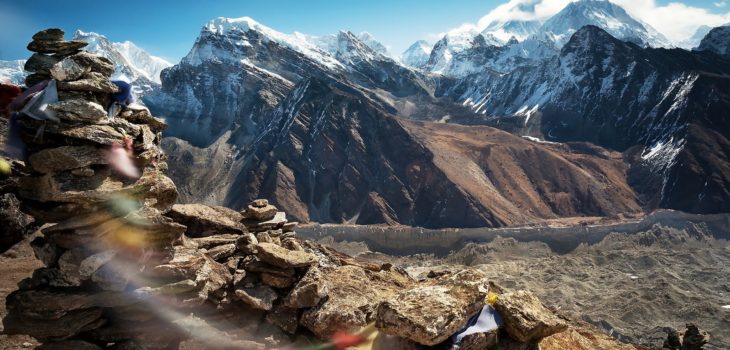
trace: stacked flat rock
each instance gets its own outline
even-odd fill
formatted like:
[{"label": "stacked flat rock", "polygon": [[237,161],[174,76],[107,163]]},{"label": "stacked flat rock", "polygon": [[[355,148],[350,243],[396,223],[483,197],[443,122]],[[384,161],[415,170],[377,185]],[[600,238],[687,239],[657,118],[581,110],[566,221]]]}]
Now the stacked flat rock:
[{"label": "stacked flat rock", "polygon": [[[33,72],[25,83],[30,86],[47,79],[55,80],[59,101],[49,104],[59,120],[37,120],[23,114],[19,116],[22,137],[29,148],[25,174],[17,179],[17,197],[38,222],[56,223],[41,230],[43,235],[32,242],[36,255],[45,265],[19,284],[19,290],[7,297],[8,314],[4,322],[6,332],[30,334],[44,343],[52,344],[80,337],[97,344],[115,343],[115,337],[127,338],[134,332],[139,338],[149,334],[158,345],[169,341],[153,334],[158,328],[151,326],[147,332],[125,331],[123,327],[109,328],[113,323],[158,324],[159,315],[133,311],[137,308],[145,309],[143,303],[148,294],[141,287],[155,286],[154,267],[175,260],[173,244],[180,241],[186,227],[163,215],[171,208],[177,197],[176,185],[164,174],[165,166],[163,154],[159,149],[160,135],[165,123],[152,117],[146,108],[128,108],[115,115],[108,115],[107,111],[118,88],[109,79],[114,69],[112,62],[102,57],[81,51],[86,43],[63,40],[63,30],[49,29],[35,34],[27,49],[36,52],[27,62],[26,69]],[[140,171],[140,175],[131,177],[112,165],[122,160],[113,156],[113,149],[119,149]]]},{"label": "stacked flat rock", "polygon": [[243,223],[250,232],[264,232],[274,230],[284,233],[293,232],[298,222],[288,222],[286,218],[286,213],[279,211],[276,207],[272,205],[265,199],[258,199],[253,201],[244,209],[241,212]]},{"label": "stacked flat rock", "polygon": [[[27,49],[37,52],[26,62],[26,69],[35,72],[28,79],[55,80],[59,99],[48,106],[60,121],[38,120],[21,114],[22,137],[29,147],[28,162],[34,173],[20,181],[19,192],[24,199],[36,202],[33,215],[47,222],[58,222],[72,215],[96,211],[100,205],[114,195],[129,195],[138,200],[151,200],[150,206],[166,212],[175,201],[177,194],[174,184],[161,173],[166,167],[163,155],[159,148],[160,133],[165,127],[163,122],[155,118],[144,107],[130,107],[115,115],[109,115],[108,110],[112,102],[112,94],[119,92],[119,88],[109,80],[115,65],[106,58],[79,50],[84,46],[84,42],[63,40],[63,30],[48,29],[35,34]],[[144,171],[139,179],[130,179],[115,173],[109,165],[109,151],[113,146],[124,147],[134,154],[135,165]],[[26,81],[26,85],[32,86],[35,81]]]},{"label": "stacked flat rock", "polygon": [[30,87],[38,83],[51,78],[51,70],[54,65],[68,57],[78,54],[88,43],[76,40],[70,41],[64,41],[64,33],[62,29],[50,28],[37,33],[33,36],[32,41],[28,44],[27,49],[34,53],[26,62],[24,69],[32,73],[26,77],[26,86]]}]

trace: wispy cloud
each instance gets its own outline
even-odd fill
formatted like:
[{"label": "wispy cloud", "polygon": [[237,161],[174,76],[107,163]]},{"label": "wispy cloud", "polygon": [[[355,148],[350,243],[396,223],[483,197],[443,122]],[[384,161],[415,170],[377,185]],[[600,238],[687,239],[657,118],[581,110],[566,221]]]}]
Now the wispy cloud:
[{"label": "wispy cloud", "polygon": [[[700,25],[717,26],[730,22],[730,12],[719,14],[713,13],[708,9],[689,5],[682,2],[671,2],[667,4],[658,4],[656,0],[610,0],[621,6],[632,16],[650,25],[663,34],[669,39],[675,42],[683,40],[691,36]],[[502,21],[514,19],[527,20],[538,20],[542,21],[557,13],[573,0],[511,0],[494,9],[475,23],[467,23],[448,32],[472,30],[482,30],[494,21]],[[725,6],[727,0],[720,0],[714,4],[719,7]]]},{"label": "wispy cloud", "polygon": [[688,5],[680,2],[671,2],[665,5],[658,5],[655,0],[615,0],[616,3],[623,7],[633,16],[649,24],[662,33],[668,38],[673,41],[679,41],[690,37],[700,26],[705,25],[713,27],[722,25],[730,21],[730,12],[722,14],[716,14],[711,12],[707,9]]},{"label": "wispy cloud", "polygon": [[713,5],[719,8],[722,8],[726,6],[727,4],[727,2],[725,0],[721,0],[723,1],[713,2]]}]

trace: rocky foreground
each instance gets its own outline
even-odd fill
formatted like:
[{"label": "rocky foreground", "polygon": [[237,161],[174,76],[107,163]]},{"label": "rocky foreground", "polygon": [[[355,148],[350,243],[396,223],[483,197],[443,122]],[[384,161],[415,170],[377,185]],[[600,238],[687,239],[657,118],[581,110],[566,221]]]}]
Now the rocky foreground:
[{"label": "rocky foreground", "polygon": [[[451,348],[454,335],[467,327],[471,319],[485,309],[494,309],[504,321],[499,328],[465,336],[459,345],[464,349],[634,349],[590,328],[573,325],[553,312],[529,291],[508,291],[490,282],[482,270],[465,268],[417,279],[391,263],[372,263],[296,237],[292,221],[265,200],[255,200],[241,211],[196,204],[176,204],[177,186],[165,175],[165,157],[159,149],[160,133],[166,125],[142,107],[132,105],[110,110],[114,95],[120,93],[118,86],[109,81],[113,66],[103,58],[81,51],[85,43],[63,40],[63,31],[52,29],[37,33],[27,48],[37,53],[28,61],[37,63],[27,85],[49,80],[56,85],[58,98],[48,106],[58,118],[44,121],[19,114],[20,133],[27,146],[28,162],[12,162],[13,177],[3,180],[3,192],[12,195],[14,208],[30,214],[36,225],[46,224],[31,245],[42,266],[18,284],[18,289],[7,296],[4,333],[28,335],[42,343],[39,349],[254,349],[295,347],[319,341],[331,341],[330,347],[343,348],[369,342],[371,348]],[[670,347],[696,350],[706,341],[706,334],[691,329],[684,335],[677,334]]]}]

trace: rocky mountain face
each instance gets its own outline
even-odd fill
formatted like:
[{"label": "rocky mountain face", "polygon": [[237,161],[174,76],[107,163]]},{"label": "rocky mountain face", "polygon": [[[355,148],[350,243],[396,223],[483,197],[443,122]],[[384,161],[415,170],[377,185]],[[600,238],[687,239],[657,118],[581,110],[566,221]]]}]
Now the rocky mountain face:
[{"label": "rocky mountain face", "polygon": [[236,19],[219,18],[207,24],[188,55],[179,64],[162,73],[162,89],[144,99],[152,109],[165,116],[170,124],[169,135],[182,138],[197,146],[207,146],[230,130],[238,145],[247,144],[266,127],[266,120],[296,83],[307,77],[313,76],[332,81],[344,81],[392,96],[429,95],[424,77],[372,49],[350,32],[341,32],[336,36],[317,41],[300,34],[289,35],[277,32],[248,18]]},{"label": "rocky mountain face", "polygon": [[488,35],[481,35],[478,39],[479,33],[474,30],[468,30],[464,31],[457,31],[448,33],[434,45],[430,53],[429,59],[423,70],[430,73],[443,74],[448,73],[448,69],[452,62],[455,56],[467,50],[476,45],[488,45],[497,46],[501,44],[499,40],[492,36]]},{"label": "rocky mountain face", "polygon": [[[472,227],[513,225],[535,222],[541,219],[583,215],[610,216],[641,211],[638,202],[625,180],[625,165],[620,155],[584,145],[560,146],[530,141],[489,127],[462,127],[447,124],[417,123],[400,120],[378,101],[348,85],[333,84],[312,77],[298,84],[273,115],[266,129],[247,150],[229,158],[230,165],[217,165],[209,172],[222,177],[202,176],[209,185],[197,182],[189,188],[183,185],[180,192],[193,191],[192,198],[204,198],[211,193],[226,206],[239,207],[251,197],[266,197],[300,221],[407,224],[428,227]],[[177,179],[179,169],[206,159],[210,153],[189,151],[180,141],[166,147],[170,152],[171,176]],[[197,175],[183,172],[182,177]]]},{"label": "rocky mountain face", "polygon": [[[714,134],[713,130],[724,130],[727,126],[720,111],[728,106],[724,88],[729,81],[724,77],[730,67],[721,57],[708,53],[694,53],[677,49],[645,49],[631,43],[623,42],[597,27],[588,26],[578,31],[562,49],[559,56],[542,66],[518,69],[507,75],[475,74],[470,79],[454,80],[455,84],[442,83],[440,93],[451,95],[485,115],[507,117],[493,119],[491,124],[497,123],[514,132],[532,134],[556,141],[587,141],[622,151],[639,144],[639,164],[646,164],[661,179],[651,187],[659,195],[649,201],[664,207],[693,211],[726,211],[722,200],[705,197],[710,193],[726,193],[726,179],[712,177],[727,163],[710,161],[704,157],[723,159],[725,137]],[[713,151],[694,153],[699,145]],[[696,191],[692,198],[688,198],[687,186]],[[637,171],[643,167],[634,166]]]},{"label": "rocky mountain face", "polygon": [[439,72],[448,77],[462,78],[468,75],[488,70],[492,70],[496,72],[509,72],[519,67],[536,66],[556,55],[558,50],[553,41],[549,37],[540,38],[532,36],[522,41],[513,39],[502,45],[495,45],[486,39],[482,33],[473,38],[471,47],[452,53],[448,63],[442,63],[432,56],[425,69],[433,68],[441,64],[445,65]]},{"label": "rocky mountain face", "polygon": [[[426,64],[445,63],[443,71],[461,73],[430,75],[405,67],[379,53],[350,32],[316,38],[300,34],[281,34],[248,18],[236,19],[219,18],[206,25],[188,56],[162,74],[162,89],[146,96],[146,104],[170,123],[169,138],[162,143],[170,156],[171,177],[180,184],[181,199],[237,207],[256,197],[266,197],[301,221],[405,224],[431,227],[520,225],[553,218],[584,215],[615,216],[660,207],[703,213],[726,211],[728,192],[725,127],[721,111],[726,108],[727,60],[713,53],[649,48],[619,39],[598,27],[588,25],[575,32],[559,51],[549,40],[539,41],[536,36],[498,47],[482,34],[465,45],[461,37],[447,37],[436,45]],[[539,59],[518,55],[532,49],[541,53]],[[475,124],[492,126],[527,138],[512,136]],[[502,140],[501,147],[488,141],[492,138]],[[413,119],[445,124],[420,124]],[[459,67],[453,62],[475,62]],[[543,169],[560,169],[551,174]],[[452,49],[461,42],[461,51]]]},{"label": "rocky mountain face", "polygon": [[714,28],[707,33],[701,41],[696,49],[699,51],[710,51],[730,59],[730,26],[722,26],[720,27]]},{"label": "rocky mountain face", "polygon": [[358,40],[364,43],[370,48],[374,51],[382,55],[386,56],[390,56],[390,52],[388,48],[380,42],[371,34],[367,32],[362,32],[357,35]]}]

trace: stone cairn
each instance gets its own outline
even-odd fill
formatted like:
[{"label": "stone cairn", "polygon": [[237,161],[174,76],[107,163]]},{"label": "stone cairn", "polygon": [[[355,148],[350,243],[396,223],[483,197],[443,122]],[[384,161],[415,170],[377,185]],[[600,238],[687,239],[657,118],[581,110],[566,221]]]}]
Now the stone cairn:
[{"label": "stone cairn", "polygon": [[[418,281],[400,268],[351,257],[310,241],[300,239],[294,234],[295,223],[286,221],[286,215],[263,199],[255,200],[241,211],[199,204],[175,204],[178,190],[164,173],[166,166],[158,144],[165,124],[140,107],[128,107],[109,117],[107,110],[118,87],[108,80],[115,68],[109,60],[81,51],[86,43],[63,40],[63,31],[51,29],[36,33],[27,48],[36,53],[27,61],[28,85],[51,78],[57,82],[59,101],[50,106],[61,120],[57,122],[21,117],[22,135],[28,146],[28,164],[17,182],[19,199],[36,220],[48,223],[32,243],[36,255],[45,265],[19,284],[19,289],[7,297],[6,334],[28,334],[42,342],[41,349],[258,349],[311,344],[310,337],[326,341],[343,331],[352,332],[367,328],[379,330],[373,341],[385,349],[410,349],[441,344],[464,327],[484,306],[489,292],[499,297],[488,298],[505,322],[501,330],[471,334],[463,339],[461,349],[487,349],[498,343],[505,349],[526,349],[551,335],[565,331],[569,326],[527,291],[507,293],[486,281],[485,273],[473,269],[431,274]],[[118,170],[109,154],[115,149],[126,150],[141,173],[133,179]]]}]

